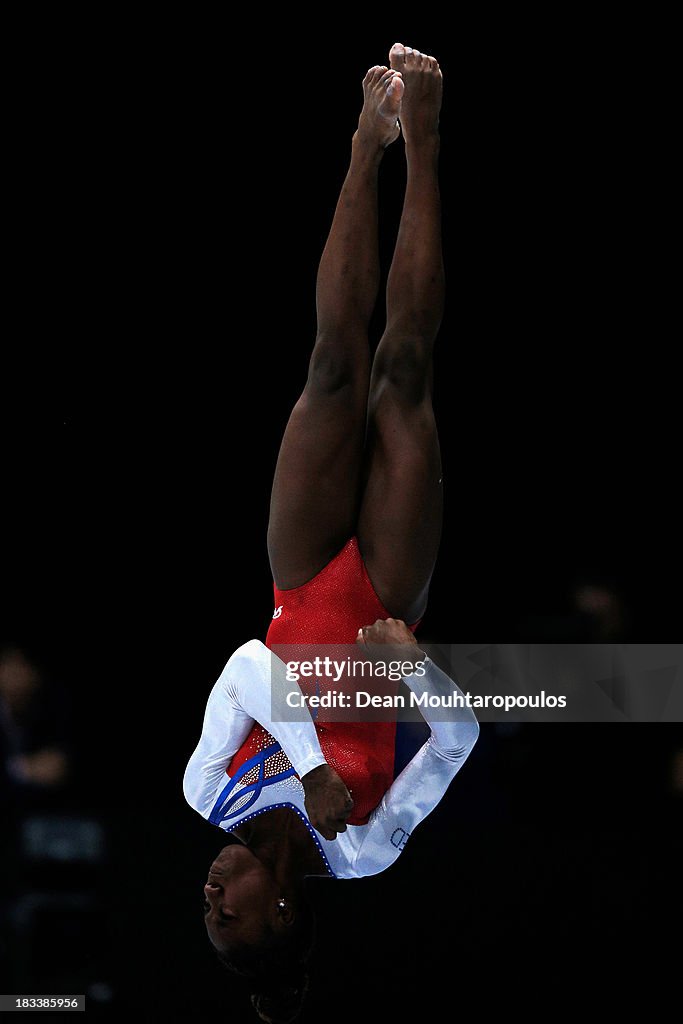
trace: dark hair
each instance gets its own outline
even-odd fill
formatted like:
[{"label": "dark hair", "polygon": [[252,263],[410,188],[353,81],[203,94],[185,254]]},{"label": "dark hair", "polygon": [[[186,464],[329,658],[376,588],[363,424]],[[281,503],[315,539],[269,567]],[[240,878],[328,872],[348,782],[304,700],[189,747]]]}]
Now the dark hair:
[{"label": "dark hair", "polygon": [[308,977],[306,966],[312,950],[315,936],[315,918],[311,905],[305,900],[299,908],[296,918],[283,937],[265,946],[245,948],[229,955],[218,952],[218,958],[223,965],[246,982],[251,992],[251,1001],[260,1019],[270,1024],[289,1024],[299,1016],[308,988]]},{"label": "dark hair", "polygon": [[252,994],[251,1001],[259,1018],[268,1024],[291,1024],[300,1014],[308,988],[308,974],[304,972],[296,979],[290,979],[286,986],[265,988],[260,992]]}]

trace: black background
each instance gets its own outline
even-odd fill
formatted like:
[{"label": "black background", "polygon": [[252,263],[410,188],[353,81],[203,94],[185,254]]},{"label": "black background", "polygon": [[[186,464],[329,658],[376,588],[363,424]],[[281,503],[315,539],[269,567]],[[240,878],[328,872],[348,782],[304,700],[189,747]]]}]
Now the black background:
[{"label": "black background", "polygon": [[[670,444],[675,424],[661,294],[668,284],[655,234],[659,199],[653,178],[636,43],[615,46],[613,26],[462,24],[455,41],[437,20],[415,17],[376,29],[344,11],[330,29],[271,22],[241,30],[207,23],[86,26],[51,53],[49,25],[17,42],[27,61],[23,93],[29,104],[13,159],[18,181],[12,354],[5,378],[5,456],[2,636],[32,644],[73,696],[77,770],[72,801],[105,821],[111,853],[102,889],[107,910],[87,954],[113,989],[117,1012],[140,1000],[150,1015],[251,1018],[208,948],[199,911],[201,880],[221,838],[183,803],[180,779],[199,732],[206,695],[227,657],[245,639],[264,636],[273,609],[265,540],[270,483],[282,429],[304,379],[315,327],[314,275],[343,175],[367,66],[382,61],[395,37],[438,56],[446,79],[441,170],[449,303],[436,354],[436,408],[442,441],[447,505],[443,542],[422,637],[436,642],[554,640],[553,624],[567,616],[572,585],[582,573],[614,582],[631,610],[626,640],[671,640],[680,605]],[[676,852],[668,756],[681,742],[673,727],[529,726],[508,736],[484,727],[479,745],[449,794],[391,871],[375,879],[313,886],[321,924],[306,1021],[344,1019],[361,999],[371,1019],[390,1020],[416,1011],[453,1012],[464,990],[531,1004],[545,987],[581,993],[595,979],[605,999],[624,992],[624,977],[650,985],[667,973],[644,968],[645,952],[667,955],[663,938]],[[396,228],[404,171],[400,143],[388,151],[381,177],[382,253],[386,265]]]}]

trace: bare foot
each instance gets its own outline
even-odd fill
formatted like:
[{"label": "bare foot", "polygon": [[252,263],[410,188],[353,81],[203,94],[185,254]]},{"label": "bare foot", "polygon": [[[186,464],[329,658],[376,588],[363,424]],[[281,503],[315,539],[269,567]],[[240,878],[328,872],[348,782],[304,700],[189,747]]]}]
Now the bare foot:
[{"label": "bare foot", "polygon": [[399,137],[400,131],[398,121],[404,89],[401,75],[397,70],[389,69],[384,66],[376,66],[369,69],[363,82],[364,104],[359,120],[358,135],[385,148]]},{"label": "bare foot", "polygon": [[442,75],[436,59],[397,42],[390,50],[390,68],[402,73],[405,89],[400,117],[401,126],[406,142],[413,143],[438,134],[439,116],[442,97]]}]

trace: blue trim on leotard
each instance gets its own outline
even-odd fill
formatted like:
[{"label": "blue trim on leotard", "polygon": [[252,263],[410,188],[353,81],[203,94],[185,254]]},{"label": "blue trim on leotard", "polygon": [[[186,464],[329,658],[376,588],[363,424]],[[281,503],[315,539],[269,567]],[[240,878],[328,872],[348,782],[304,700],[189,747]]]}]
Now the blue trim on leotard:
[{"label": "blue trim on leotard", "polygon": [[[221,822],[242,814],[256,801],[265,787],[276,784],[295,774],[293,766],[266,779],[265,774],[265,763],[269,757],[281,751],[281,747],[278,743],[274,743],[253,757],[247,760],[228,782],[219,795],[208,819],[210,823],[219,826]],[[232,792],[240,780],[255,767],[259,768],[256,781],[245,786],[237,793]],[[230,812],[230,808],[247,793],[251,794],[247,801],[234,811]]]}]

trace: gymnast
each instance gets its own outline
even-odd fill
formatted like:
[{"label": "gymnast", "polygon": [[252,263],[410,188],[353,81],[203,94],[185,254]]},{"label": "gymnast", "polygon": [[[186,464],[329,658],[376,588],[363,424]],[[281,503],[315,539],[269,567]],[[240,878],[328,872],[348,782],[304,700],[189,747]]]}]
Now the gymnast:
[{"label": "gymnast", "polygon": [[[186,799],[205,819],[224,830],[229,841],[212,863],[204,889],[205,922],[210,941],[227,967],[251,980],[254,1006],[264,1021],[287,1021],[296,1017],[305,993],[305,966],[312,942],[313,918],[304,883],[307,876],[360,877],[383,871],[396,860],[415,826],[436,806],[473,747],[479,731],[475,717],[466,710],[457,721],[430,721],[431,736],[410,763],[394,778],[395,722],[276,721],[272,705],[272,648],[280,644],[356,644],[375,651],[388,644],[426,662],[425,675],[406,674],[405,684],[416,694],[457,687],[418,649],[413,632],[423,615],[440,539],[442,515],[442,471],[431,393],[432,352],[444,305],[438,166],[442,73],[435,58],[395,43],[386,66],[371,67],[363,80],[364,103],[352,142],[351,159],[319,267],[316,290],[318,326],[306,383],[285,429],[274,477],[268,531],[268,550],[274,583],[275,609],[265,644],[253,639],[234,652],[209,696],[200,740],[183,778]],[[379,287],[377,175],[385,148],[403,135],[407,165],[405,198],[387,285],[385,330],[371,361],[367,330]]]}]

